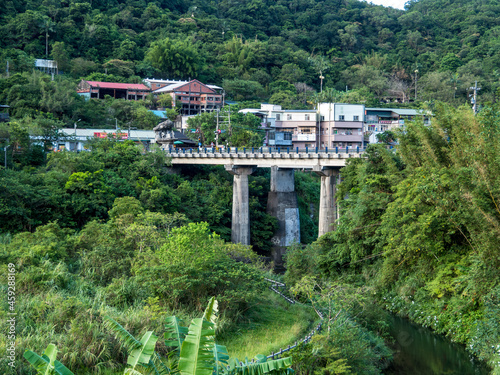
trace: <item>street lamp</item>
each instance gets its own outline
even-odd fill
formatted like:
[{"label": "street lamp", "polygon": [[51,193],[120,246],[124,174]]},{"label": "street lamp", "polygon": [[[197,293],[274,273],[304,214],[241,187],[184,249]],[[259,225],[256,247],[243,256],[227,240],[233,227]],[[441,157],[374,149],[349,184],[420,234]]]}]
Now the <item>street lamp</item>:
[{"label": "street lamp", "polygon": [[74,124],[74,132],[76,138],[76,135],[77,123],[81,121],[81,119],[78,119]]}]

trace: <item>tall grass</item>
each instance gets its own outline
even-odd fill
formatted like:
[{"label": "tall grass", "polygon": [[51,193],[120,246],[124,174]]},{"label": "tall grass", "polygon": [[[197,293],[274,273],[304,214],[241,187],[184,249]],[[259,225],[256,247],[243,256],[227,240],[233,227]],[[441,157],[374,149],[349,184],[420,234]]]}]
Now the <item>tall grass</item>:
[{"label": "tall grass", "polygon": [[231,357],[236,357],[241,360],[246,357],[251,358],[258,354],[263,354],[267,355],[291,344],[303,337],[318,319],[313,309],[307,306],[297,304],[292,306],[282,298],[272,292],[268,292],[263,297],[260,303],[254,306],[241,317],[235,326],[225,330],[218,338],[218,342],[226,346]]}]

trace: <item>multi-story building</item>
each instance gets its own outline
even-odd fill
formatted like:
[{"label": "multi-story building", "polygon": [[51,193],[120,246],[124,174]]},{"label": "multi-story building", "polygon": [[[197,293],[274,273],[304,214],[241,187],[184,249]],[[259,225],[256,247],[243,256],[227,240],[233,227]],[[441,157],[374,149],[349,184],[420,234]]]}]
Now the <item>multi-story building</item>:
[{"label": "multi-story building", "polygon": [[238,112],[245,113],[249,113],[253,114],[261,119],[261,129],[266,130],[266,135],[264,141],[264,146],[281,147],[292,147],[292,132],[289,132],[284,129],[276,128],[276,120],[281,118],[284,111],[280,105],[262,103],[260,109],[243,109]]},{"label": "multi-story building", "polygon": [[[204,84],[197,80],[192,80],[188,82],[183,81],[167,84],[153,91],[154,95],[169,94],[172,98],[172,104],[178,108],[179,108],[179,113],[183,116],[197,115],[203,112],[211,112],[221,108],[223,105],[223,93],[220,92],[221,88],[217,86],[211,86]],[[164,84],[156,80],[151,80],[150,84],[155,86]]]},{"label": "multi-story building", "polygon": [[241,112],[252,113],[262,118],[264,123],[270,128],[266,145],[277,147],[310,148],[357,147],[363,147],[363,135],[364,105],[360,105],[333,103],[321,103],[317,110],[283,110],[280,105],[262,104],[260,109],[246,109]]},{"label": "multi-story building", "polygon": [[315,147],[317,139],[317,114],[315,110],[286,110],[282,113],[277,115],[275,124],[276,134],[281,132],[291,134],[291,138],[293,147],[298,147],[301,149],[307,147]]},{"label": "multi-story building", "polygon": [[368,138],[370,143],[377,143],[377,134],[380,134],[386,131],[392,131],[398,128],[404,127],[405,122],[414,120],[421,118],[424,124],[430,124],[430,116],[422,111],[421,110],[409,109],[379,108],[365,108],[365,118],[364,131]]},{"label": "multi-story building", "polygon": [[336,147],[342,148],[347,147],[363,147],[363,126],[365,110],[364,105],[335,103],[321,103],[319,106],[319,128],[318,147],[323,148],[327,147],[331,148]]}]

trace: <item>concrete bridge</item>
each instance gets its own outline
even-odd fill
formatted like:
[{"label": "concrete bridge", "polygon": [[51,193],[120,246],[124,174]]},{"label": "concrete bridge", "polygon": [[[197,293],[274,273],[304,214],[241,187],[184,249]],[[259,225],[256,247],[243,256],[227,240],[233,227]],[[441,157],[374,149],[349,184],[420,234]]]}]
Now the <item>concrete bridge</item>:
[{"label": "concrete bridge", "polygon": [[273,244],[273,258],[277,267],[282,266],[282,257],[288,246],[295,242],[300,243],[300,228],[299,211],[294,184],[294,169],[306,169],[311,170],[321,176],[321,187],[319,211],[319,221],[318,236],[334,229],[334,224],[337,217],[337,208],[335,199],[336,185],[339,175],[339,170],[344,166],[347,159],[362,157],[364,150],[357,148],[338,148],[321,150],[313,149],[280,149],[264,147],[264,148],[243,149],[233,148],[226,150],[211,148],[181,149],[166,149],[166,155],[171,158],[172,165],[224,165],[226,170],[234,176],[233,185],[232,230],[231,240],[235,243],[250,244],[249,194],[248,183],[248,176],[252,174],[256,168],[271,168],[271,181],[267,207],[267,212],[278,219],[279,227],[272,240]]}]

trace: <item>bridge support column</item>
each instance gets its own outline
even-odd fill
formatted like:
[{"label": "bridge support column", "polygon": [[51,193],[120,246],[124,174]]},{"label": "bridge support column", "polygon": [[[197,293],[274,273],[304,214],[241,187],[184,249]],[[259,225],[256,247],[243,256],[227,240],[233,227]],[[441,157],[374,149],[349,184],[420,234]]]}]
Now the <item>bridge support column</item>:
[{"label": "bridge support column", "polygon": [[279,270],[284,268],[283,256],[286,251],[286,246],[290,246],[295,242],[300,243],[300,224],[297,197],[294,185],[294,169],[288,168],[279,168],[274,165],[271,169],[271,182],[270,191],[268,195],[267,213],[277,218],[279,226],[272,239],[273,245],[272,255],[275,263],[275,268]]},{"label": "bridge support column", "polygon": [[232,226],[231,241],[234,243],[240,243],[246,245],[250,245],[250,226],[249,203],[249,197],[248,176],[254,172],[255,167],[251,166],[245,166],[225,165],[225,169],[234,176],[233,183],[233,195],[232,218]]},{"label": "bridge support column", "polygon": [[335,222],[337,218],[337,206],[335,198],[336,189],[336,185],[339,174],[338,170],[331,168],[324,167],[318,169],[314,168],[313,171],[321,176],[321,189],[320,194],[319,217],[318,236],[321,236],[330,231],[335,230]]}]

